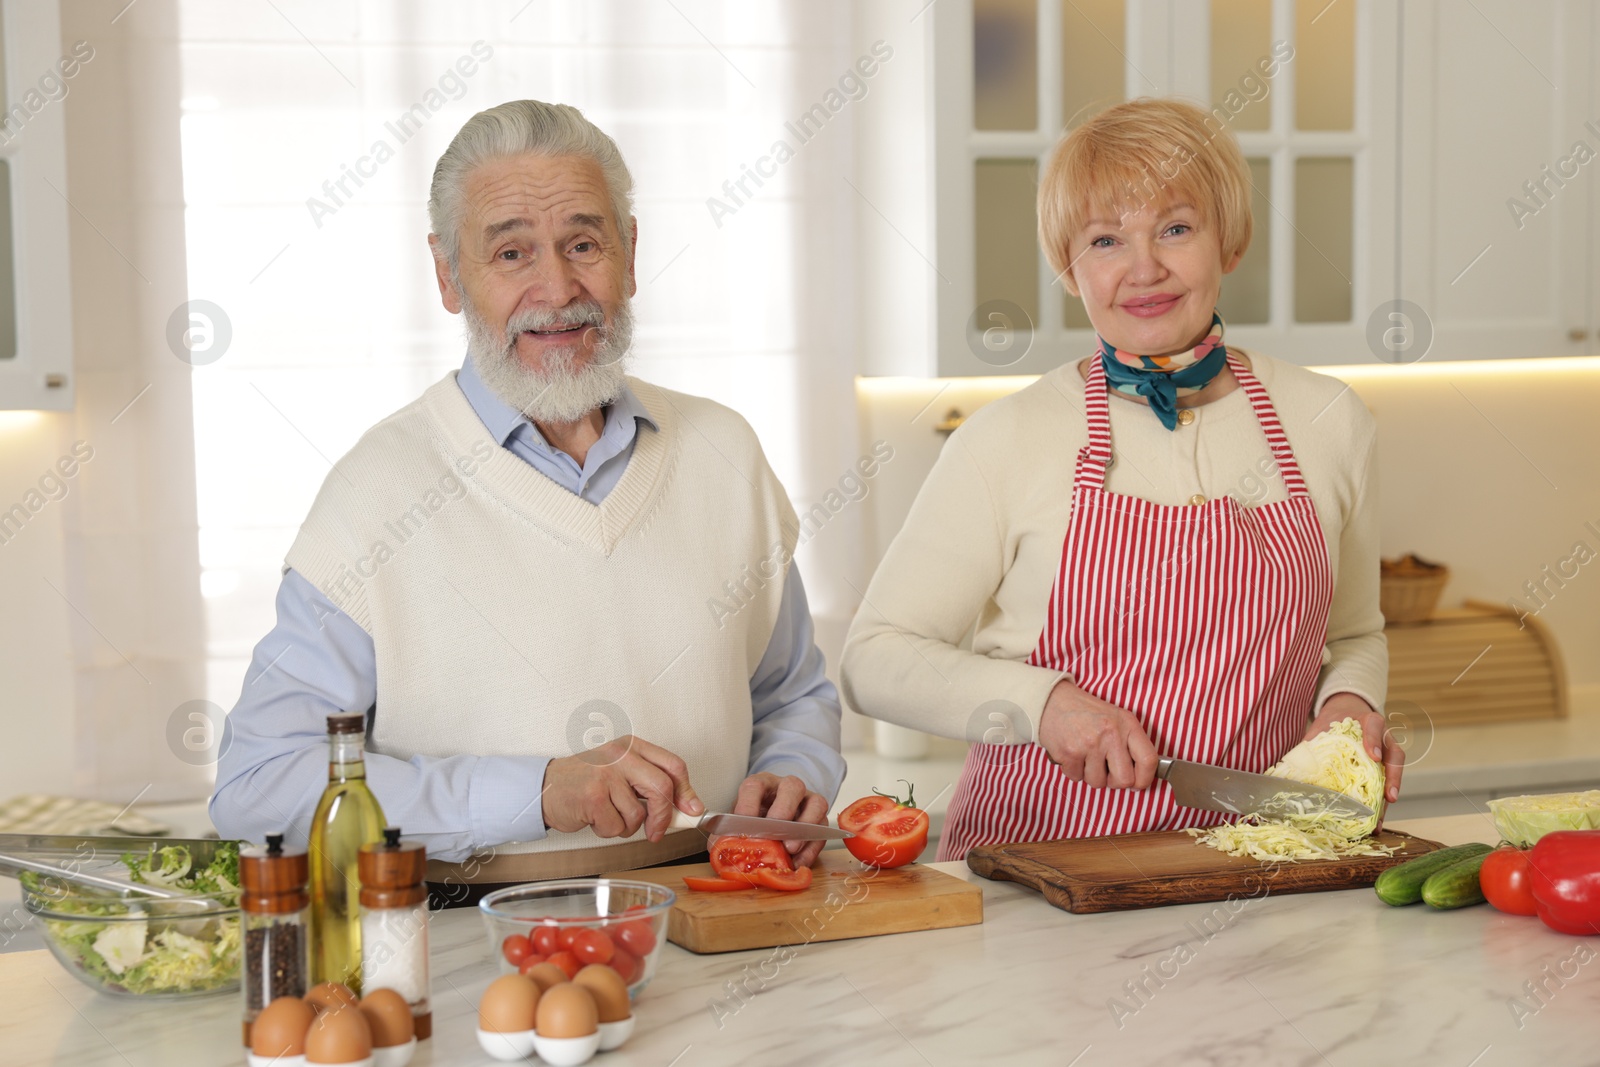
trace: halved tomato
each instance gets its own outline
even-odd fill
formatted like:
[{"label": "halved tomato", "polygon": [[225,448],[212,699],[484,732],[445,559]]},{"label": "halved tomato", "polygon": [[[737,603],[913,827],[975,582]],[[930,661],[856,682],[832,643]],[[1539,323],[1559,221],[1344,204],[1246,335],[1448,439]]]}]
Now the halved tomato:
[{"label": "halved tomato", "polygon": [[684,881],[686,887],[692,890],[704,892],[723,892],[747,890],[752,888],[752,883],[742,880],[685,876]]},{"label": "halved tomato", "polygon": [[930,823],[927,813],[914,807],[914,788],[908,783],[908,797],[903,803],[897,797],[877,792],[853,802],[838,815],[838,826],[857,835],[844,841],[847,848],[858,861],[880,868],[896,868],[913,862],[926,846]]}]

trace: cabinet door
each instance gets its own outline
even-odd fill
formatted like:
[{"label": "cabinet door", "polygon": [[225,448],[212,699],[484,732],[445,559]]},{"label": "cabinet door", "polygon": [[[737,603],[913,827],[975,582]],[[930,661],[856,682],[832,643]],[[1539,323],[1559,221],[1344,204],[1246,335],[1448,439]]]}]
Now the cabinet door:
[{"label": "cabinet door", "polygon": [[944,0],[933,8],[934,115],[937,373],[944,376],[1042,372],[1094,350],[1094,333],[1078,301],[1067,295],[1039,252],[1033,201],[1040,165],[1064,128],[1111,103],[1137,96],[1179,95],[1208,108],[1236,136],[1252,168],[1255,234],[1240,270],[1224,281],[1222,305],[1230,342],[1305,364],[1352,363],[1372,358],[1367,340],[1369,316],[1396,290],[1395,144],[1398,0],[995,0]]},{"label": "cabinet door", "polygon": [[1591,344],[1594,230],[1590,201],[1600,150],[1600,110],[1594,110],[1595,0],[1562,0],[1533,4],[1512,0],[1475,0],[1470,4],[1422,0],[1403,5],[1401,150],[1401,297],[1419,305],[1432,332],[1429,361],[1575,354],[1594,350]]},{"label": "cabinet door", "polygon": [[68,188],[65,169],[64,78],[60,76],[73,43],[62,42],[56,0],[0,0],[0,211],[0,409],[71,410],[73,395],[68,255]]}]

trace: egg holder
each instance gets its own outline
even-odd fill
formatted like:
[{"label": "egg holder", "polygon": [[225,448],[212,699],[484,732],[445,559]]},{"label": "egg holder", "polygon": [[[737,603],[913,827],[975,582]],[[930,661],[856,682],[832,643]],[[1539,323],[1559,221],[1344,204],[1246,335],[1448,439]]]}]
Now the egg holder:
[{"label": "egg holder", "polygon": [[583,1037],[567,1038],[552,1038],[540,1036],[533,1030],[505,1033],[477,1029],[479,1046],[494,1059],[506,1062],[524,1060],[533,1052],[552,1067],[578,1067],[593,1057],[597,1052],[613,1050],[620,1047],[631,1037],[636,1025],[636,1017],[631,1015],[626,1019],[600,1024],[597,1033]]},{"label": "egg holder", "polygon": [[[405,1067],[412,1059],[418,1044],[418,1039],[413,1037],[403,1044],[373,1049],[372,1054],[360,1060],[338,1065],[338,1067]],[[246,1051],[247,1067],[312,1067],[304,1055],[288,1057],[280,1056],[263,1056]]]}]

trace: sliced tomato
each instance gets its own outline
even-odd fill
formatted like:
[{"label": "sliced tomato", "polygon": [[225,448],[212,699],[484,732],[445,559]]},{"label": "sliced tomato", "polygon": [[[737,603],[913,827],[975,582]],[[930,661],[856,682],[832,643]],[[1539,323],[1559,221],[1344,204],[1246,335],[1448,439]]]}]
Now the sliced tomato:
[{"label": "sliced tomato", "polygon": [[914,791],[910,791],[906,801],[877,792],[852,803],[839,814],[838,826],[857,835],[844,841],[849,852],[862,863],[881,868],[896,868],[913,862],[926,847],[930,823],[927,813],[914,807]]},{"label": "sliced tomato", "polygon": [[723,892],[747,890],[753,887],[750,882],[739,880],[685,876],[684,881],[686,887],[692,890],[703,892]]},{"label": "sliced tomato", "polygon": [[771,889],[785,891],[796,891],[805,889],[811,885],[813,877],[812,868],[802,867],[791,871],[781,871],[771,868],[760,868],[755,873],[760,886]]},{"label": "sliced tomato", "polygon": [[767,839],[732,836],[718,838],[709,847],[710,862],[715,874],[721,879],[742,880],[754,884],[756,871],[762,868],[770,868],[781,871],[793,870],[792,860],[781,842]]}]

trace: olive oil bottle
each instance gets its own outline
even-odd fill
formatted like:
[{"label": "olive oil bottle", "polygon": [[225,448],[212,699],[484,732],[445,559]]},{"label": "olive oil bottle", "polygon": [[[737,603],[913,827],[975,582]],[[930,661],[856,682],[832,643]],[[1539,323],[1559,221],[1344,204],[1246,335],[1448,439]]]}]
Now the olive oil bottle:
[{"label": "olive oil bottle", "polygon": [[329,981],[343,983],[359,995],[361,991],[361,937],[358,862],[361,847],[381,840],[385,819],[377,800],[366,783],[364,762],[365,714],[359,712],[328,715],[329,781],[313,817],[309,844],[310,882],[311,984]]}]

